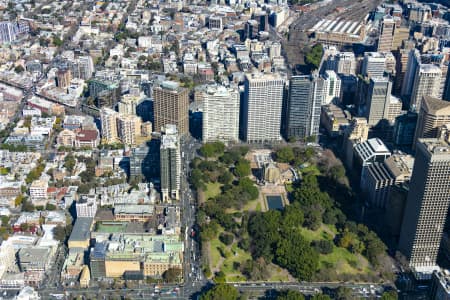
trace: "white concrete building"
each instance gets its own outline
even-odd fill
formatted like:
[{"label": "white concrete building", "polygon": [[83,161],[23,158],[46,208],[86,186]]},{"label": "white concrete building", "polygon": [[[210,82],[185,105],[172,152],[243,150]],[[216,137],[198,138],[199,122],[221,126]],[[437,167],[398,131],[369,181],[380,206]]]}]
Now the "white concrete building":
[{"label": "white concrete building", "polygon": [[285,81],[279,74],[271,74],[254,73],[250,74],[246,74],[244,98],[242,110],[243,119],[242,130],[242,136],[245,141],[251,143],[273,142],[281,140],[280,132],[282,107]]},{"label": "white concrete building", "polygon": [[208,86],[203,93],[203,123],[202,138],[204,143],[213,141],[232,142],[237,142],[239,137],[239,110],[240,102],[238,90],[234,88],[227,88],[223,86]]}]

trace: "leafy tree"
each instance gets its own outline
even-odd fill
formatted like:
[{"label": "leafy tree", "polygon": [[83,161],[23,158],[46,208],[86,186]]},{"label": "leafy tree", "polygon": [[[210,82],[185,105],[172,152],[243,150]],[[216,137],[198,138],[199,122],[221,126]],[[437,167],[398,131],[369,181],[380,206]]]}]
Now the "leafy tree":
[{"label": "leafy tree", "polygon": [[17,65],[14,69],[14,70],[16,73],[20,73],[24,72],[24,69],[22,65]]},{"label": "leafy tree", "polygon": [[269,212],[263,213],[258,212],[249,219],[248,230],[250,236],[252,241],[252,254],[255,259],[263,256],[266,261],[272,261],[274,256],[273,251],[276,247],[280,238],[280,234],[278,230],[281,218],[281,212],[274,210],[270,210]]},{"label": "leafy tree", "polygon": [[352,290],[346,287],[343,286],[339,286],[335,291],[336,296],[335,299],[340,300],[348,300],[353,299],[352,292]]},{"label": "leafy tree", "polygon": [[225,146],[223,143],[219,142],[214,142],[210,143],[207,143],[203,145],[202,146],[199,151],[200,151],[200,153],[203,157],[207,158],[215,156],[219,156],[223,154],[225,147]]},{"label": "leafy tree", "polygon": [[62,46],[63,42],[59,37],[55,35],[54,37],[53,35],[53,44],[58,47]]},{"label": "leafy tree", "polygon": [[226,232],[224,232],[219,235],[219,240],[226,245],[228,245],[228,246],[232,244],[234,240],[234,235]]},{"label": "leafy tree", "polygon": [[321,254],[325,254],[323,255],[329,254],[333,252],[333,242],[328,240],[320,240],[318,241],[313,241],[312,244],[315,250]]},{"label": "leafy tree", "polygon": [[165,282],[171,283],[173,282],[177,282],[179,279],[181,275],[181,269],[175,268],[170,268],[164,272],[162,276]]},{"label": "leafy tree", "polygon": [[317,253],[310,246],[303,236],[297,231],[286,232],[286,236],[278,242],[275,252],[275,262],[282,267],[286,268],[293,276],[300,280],[310,280],[318,268],[319,266],[319,258]]},{"label": "leafy tree", "polygon": [[233,175],[227,170],[226,170],[218,177],[218,181],[223,184],[230,184],[233,179]]},{"label": "leafy tree", "polygon": [[33,204],[29,201],[24,201],[22,205],[22,211],[27,212],[31,212],[35,211],[35,208]]},{"label": "leafy tree", "polygon": [[294,159],[295,157],[294,152],[292,147],[284,147],[277,150],[276,149],[275,155],[275,159],[277,162],[286,163],[291,163]]},{"label": "leafy tree", "polygon": [[249,176],[251,172],[250,163],[250,162],[245,159],[241,158],[237,163],[235,169],[234,168],[235,175],[242,178],[242,177]]},{"label": "leafy tree", "polygon": [[48,203],[47,202],[45,209],[51,211],[52,211],[56,210],[56,206],[52,204]]},{"label": "leafy tree", "polygon": [[321,44],[317,44],[312,47],[312,48],[305,56],[305,61],[308,66],[312,69],[316,69],[319,67],[321,59],[322,59],[323,51],[323,47]]},{"label": "leafy tree", "polygon": [[25,200],[26,202],[26,198],[23,194],[19,194],[15,199],[15,206],[17,207],[23,204],[24,202]]},{"label": "leafy tree", "polygon": [[330,296],[327,296],[329,295],[318,293],[320,294],[316,294],[311,297],[310,300],[331,300]]},{"label": "leafy tree", "polygon": [[73,171],[76,164],[76,160],[74,156],[71,154],[67,154],[64,160],[64,166],[70,174]]},{"label": "leafy tree", "polygon": [[382,294],[381,299],[382,300],[396,300],[398,299],[398,295],[396,291],[394,290],[389,290],[391,291],[387,291]]},{"label": "leafy tree", "polygon": [[279,292],[276,298],[276,300],[304,300],[305,298],[303,294],[298,291],[292,290],[283,290]]},{"label": "leafy tree", "polygon": [[238,290],[234,287],[230,285],[221,283],[223,284],[218,284],[216,285],[211,289],[202,295],[200,296],[200,300],[236,300],[239,298],[239,294]]},{"label": "leafy tree", "polygon": [[59,225],[54,228],[53,229],[53,234],[55,239],[61,242],[63,242],[67,240],[67,239],[70,235],[73,227],[71,223],[69,223],[64,227],[60,225]]}]

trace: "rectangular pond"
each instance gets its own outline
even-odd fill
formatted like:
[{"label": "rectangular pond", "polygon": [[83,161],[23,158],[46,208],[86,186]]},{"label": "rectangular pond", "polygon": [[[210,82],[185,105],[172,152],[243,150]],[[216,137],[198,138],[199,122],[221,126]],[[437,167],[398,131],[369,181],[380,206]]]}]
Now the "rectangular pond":
[{"label": "rectangular pond", "polygon": [[266,196],[267,203],[269,210],[281,210],[284,208],[282,196],[280,195],[270,195]]}]

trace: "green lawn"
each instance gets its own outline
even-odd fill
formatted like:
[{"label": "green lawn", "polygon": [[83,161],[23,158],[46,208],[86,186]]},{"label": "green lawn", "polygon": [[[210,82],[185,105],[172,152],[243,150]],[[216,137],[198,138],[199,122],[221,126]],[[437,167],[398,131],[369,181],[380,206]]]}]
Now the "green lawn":
[{"label": "green lawn", "polygon": [[[245,281],[245,277],[240,273],[239,269],[235,270],[234,267],[234,263],[237,262],[242,265],[246,260],[251,259],[250,253],[246,252],[238,247],[236,240],[231,246],[227,246],[221,242],[218,238],[217,238],[210,241],[210,254],[211,269],[213,270],[216,268],[226,274],[227,281],[231,282],[238,281]],[[223,259],[219,249],[223,249],[227,257]]]},{"label": "green lawn", "polygon": [[[370,273],[369,264],[365,258],[360,255],[351,253],[349,250],[335,246],[332,253],[325,255],[320,255],[319,259],[321,268],[331,267],[335,269],[338,274],[351,274],[353,275],[361,273]],[[337,231],[335,227],[322,224],[318,230],[314,231],[303,228],[299,229],[302,234],[308,241],[321,240],[333,240]]]},{"label": "green lawn", "polygon": [[205,201],[211,198],[213,198],[220,194],[221,190],[222,184],[218,183],[219,182],[213,183],[211,182],[206,184],[206,189],[204,192]]}]

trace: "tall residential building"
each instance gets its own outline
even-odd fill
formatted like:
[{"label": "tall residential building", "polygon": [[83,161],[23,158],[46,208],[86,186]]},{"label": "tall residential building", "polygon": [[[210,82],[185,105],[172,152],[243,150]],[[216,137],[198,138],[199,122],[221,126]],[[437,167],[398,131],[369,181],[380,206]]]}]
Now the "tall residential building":
[{"label": "tall residential building", "polygon": [[119,113],[124,114],[129,114],[136,115],[137,113],[137,107],[141,99],[141,97],[140,96],[128,95],[124,95],[118,104],[118,109]]},{"label": "tall residential building", "polygon": [[5,22],[0,22],[0,42],[5,43],[9,43],[15,40],[16,40],[17,34],[17,28],[15,24],[11,22],[7,21],[3,21]]},{"label": "tall residential building", "polygon": [[169,124],[172,124],[176,126],[180,135],[186,135],[189,131],[189,93],[188,89],[180,87],[179,83],[171,81],[164,81],[158,86],[154,87],[153,91],[154,103],[154,129],[156,132],[160,132],[162,127],[164,127]]},{"label": "tall residential building", "polygon": [[287,108],[287,130],[286,134],[288,138],[293,137],[302,139],[310,136],[314,136],[318,134],[319,130],[321,107],[324,96],[324,82],[323,78],[318,77],[316,73],[312,75],[293,76],[290,81],[289,88],[289,98]]},{"label": "tall residential building", "polygon": [[449,102],[432,97],[428,96],[424,96],[421,104],[414,137],[413,148],[420,138],[434,138],[438,137],[438,129],[443,125],[450,123],[450,102]]},{"label": "tall residential building", "polygon": [[179,200],[181,168],[181,160],[179,138],[176,126],[168,123],[163,129],[164,133],[161,138],[160,155],[161,188],[162,198],[162,202],[170,202],[170,200]]},{"label": "tall residential building", "polygon": [[137,137],[141,135],[141,126],[142,122],[141,118],[135,115],[131,115],[119,114],[117,118],[117,130],[119,138],[123,144],[128,145],[136,145],[137,141]]},{"label": "tall residential building", "polygon": [[410,50],[409,49],[408,60],[401,90],[401,95],[407,99],[409,99],[411,96],[413,88],[415,75],[416,75],[416,71],[419,66],[421,62],[420,53],[417,49],[414,48]]},{"label": "tall residential building", "polygon": [[59,88],[63,89],[67,89],[70,85],[72,78],[71,70],[69,69],[59,69],[56,74],[56,83]]},{"label": "tall residential building", "polygon": [[399,243],[399,250],[407,259],[411,267],[417,278],[425,279],[429,279],[432,272],[438,268],[436,262],[438,251],[440,247],[443,231],[450,202],[450,146],[446,141],[438,139],[420,139],[417,144],[417,147],[414,166],[402,225]]},{"label": "tall residential building", "polygon": [[423,96],[426,95],[434,97],[438,97],[440,90],[441,79],[442,73],[441,69],[437,66],[432,64],[421,64],[416,70],[411,96],[410,105],[410,109],[414,111],[420,111],[420,107],[421,101]]},{"label": "tall residential building", "polygon": [[377,51],[380,52],[387,52],[391,51],[393,44],[394,35],[395,27],[395,22],[392,16],[388,15],[381,20],[380,21],[378,47]]},{"label": "tall residential building", "polygon": [[109,108],[105,107],[103,107],[100,111],[101,128],[102,136],[106,143],[114,143],[118,141],[117,123],[117,119],[119,114],[115,111]]},{"label": "tall residential building", "polygon": [[204,143],[213,141],[232,142],[237,142],[239,138],[239,109],[240,103],[239,92],[234,88],[227,88],[223,86],[208,86],[205,91],[202,92],[203,106],[202,139]]},{"label": "tall residential building", "polygon": [[336,103],[340,102],[341,94],[341,81],[339,76],[332,70],[326,70],[323,76],[324,80],[324,94],[323,101],[322,105],[330,104],[332,102]]},{"label": "tall residential building", "polygon": [[392,86],[392,82],[386,77],[371,77],[370,80],[367,96],[366,102],[363,106],[363,110],[362,114],[366,117],[370,126],[374,126],[378,124],[381,120],[388,118],[389,109]]},{"label": "tall residential building", "polygon": [[271,142],[280,141],[281,139],[280,131],[281,127],[281,117],[283,101],[284,87],[284,79],[278,74],[253,74],[246,74],[244,98],[242,104],[242,115],[241,132],[243,140],[249,143]]}]

